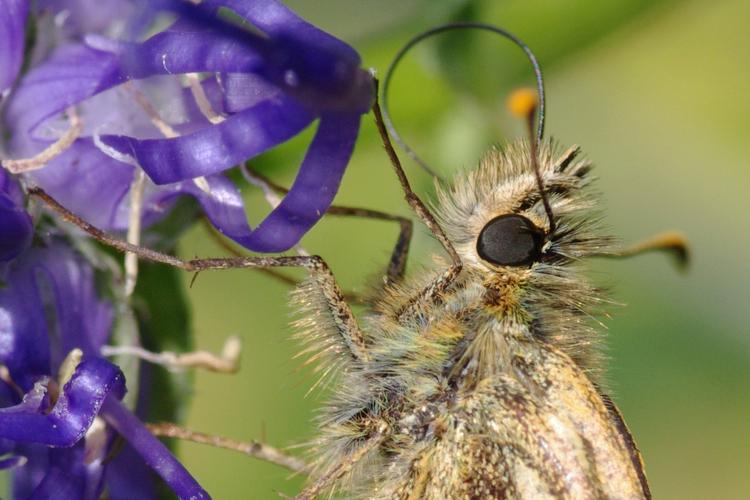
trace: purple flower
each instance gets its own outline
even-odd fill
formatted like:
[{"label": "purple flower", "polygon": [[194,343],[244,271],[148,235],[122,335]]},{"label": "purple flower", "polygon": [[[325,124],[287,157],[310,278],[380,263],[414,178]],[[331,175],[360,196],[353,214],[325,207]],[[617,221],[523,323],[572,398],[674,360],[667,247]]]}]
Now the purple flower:
[{"label": "purple flower", "polygon": [[[146,193],[143,215],[147,224],[168,210],[172,198],[185,194],[196,197],[218,230],[251,250],[275,253],[290,248],[317,222],[333,200],[356,141],[361,115],[369,110],[373,89],[370,74],[360,68],[360,57],[350,46],[308,24],[276,0],[209,0],[198,5],[176,0],[155,3],[160,8],[177,14],[175,23],[142,42],[130,42],[87,33],[55,48],[48,57],[33,67],[20,81],[9,100],[5,120],[12,132],[10,151],[14,157],[30,156],[48,146],[60,132],[59,116],[71,106],[78,106],[84,126],[83,134],[67,150],[29,177],[80,215],[105,228],[122,229],[127,225],[128,194],[137,164],[154,183]],[[288,196],[253,231],[247,223],[239,191],[220,173],[291,138],[317,120],[319,125]],[[131,91],[122,88],[127,81],[139,93],[162,97],[156,107],[174,132],[164,138],[136,105]],[[228,8],[263,34],[242,29],[215,14],[220,7]],[[198,101],[175,75],[196,74],[208,75],[200,84]]]},{"label": "purple flower", "polygon": [[[109,339],[113,322],[113,311],[110,304],[100,299],[94,285],[94,269],[58,238],[51,238],[41,247],[33,247],[0,268],[0,278],[5,285],[0,291],[0,365],[4,366],[6,374],[0,377],[0,456],[0,468],[13,467],[13,498],[98,498],[105,486],[113,497],[125,496],[134,486],[111,483],[109,478],[121,476],[116,469],[122,467],[134,478],[145,471],[144,463],[156,470],[181,498],[207,498],[207,494],[167,450],[120,401],[125,393],[125,379],[120,369],[99,355],[101,348]],[[123,436],[141,457],[141,464],[117,457],[109,466],[106,460],[116,433]],[[61,368],[67,355],[80,349],[82,358],[68,379]]]},{"label": "purple flower", "polygon": [[14,258],[27,248],[31,241],[33,230],[32,220],[23,207],[23,194],[20,188],[7,172],[0,170],[0,263]]},{"label": "purple flower", "polygon": [[24,56],[24,29],[29,8],[27,0],[0,0],[0,103],[16,79]]},{"label": "purple flower", "polygon": [[[146,226],[168,213],[177,197],[192,196],[219,230],[252,251],[282,252],[298,242],[329,208],[353,150],[362,114],[370,110],[373,82],[353,48],[304,21],[276,0],[205,0],[199,4],[174,0],[144,2],[149,8],[139,11],[135,2],[117,0],[0,0],[0,86],[3,166],[29,184],[37,184],[77,214],[104,229],[124,231],[139,219]],[[101,356],[102,347],[112,342],[116,308],[101,296],[117,296],[111,291],[122,284],[96,278],[93,266],[70,244],[77,236],[60,237],[54,217],[34,221],[26,211],[22,187],[6,170],[0,169],[0,469],[12,469],[14,498],[98,498],[106,490],[112,497],[145,498],[155,496],[146,477],[155,470],[180,498],[207,498],[206,493],[160,441],[153,437],[123,399],[127,390],[121,369]],[[223,172],[288,140],[316,122],[317,128],[290,192],[255,229],[249,228],[240,191]],[[175,17],[171,25],[144,40],[135,35],[165,13]],[[130,445],[112,458],[107,457],[118,434]],[[28,20],[36,23],[34,46],[24,47]],[[228,21],[221,9],[230,10],[252,30]],[[142,195],[140,215],[130,207],[136,192]]]}]

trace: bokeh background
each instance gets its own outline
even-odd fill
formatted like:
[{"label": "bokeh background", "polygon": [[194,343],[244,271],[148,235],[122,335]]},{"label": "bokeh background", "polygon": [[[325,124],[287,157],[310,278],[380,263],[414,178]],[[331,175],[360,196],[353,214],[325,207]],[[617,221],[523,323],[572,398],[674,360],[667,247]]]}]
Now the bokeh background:
[{"label": "bokeh background", "polygon": [[[564,145],[578,143],[595,163],[609,228],[626,243],[666,229],[679,229],[690,239],[693,261],[688,273],[680,273],[663,254],[624,260],[591,262],[592,278],[612,287],[615,300],[624,305],[612,308],[607,331],[609,387],[642,451],[655,499],[747,498],[750,489],[750,331],[748,327],[750,220],[750,63],[750,3],[745,0],[626,0],[615,2],[540,0],[442,0],[291,0],[287,3],[309,20],[356,46],[366,64],[383,72],[396,51],[411,36],[435,24],[452,20],[476,20],[497,24],[517,34],[535,50],[545,72],[548,102],[547,132]],[[288,286],[248,270],[203,273],[189,289],[189,275],[183,275],[198,347],[218,351],[227,335],[238,334],[244,339],[243,367],[237,375],[196,374],[186,426],[243,440],[260,439],[291,451],[314,435],[311,419],[327,395],[319,390],[306,395],[314,380],[293,357],[298,350],[289,330]],[[443,176],[473,166],[487,146],[523,135],[522,126],[507,115],[503,104],[508,92],[519,85],[533,85],[530,68],[519,49],[492,34],[461,32],[432,39],[403,60],[392,86],[391,108],[400,132]],[[327,217],[304,239],[303,246],[327,260],[345,289],[360,291],[384,269],[398,229],[388,222]],[[216,499],[275,498],[297,492],[302,481],[280,468],[228,451],[179,442],[179,453],[190,470]],[[336,203],[409,214],[369,116]],[[310,132],[252,163],[280,183],[290,185]],[[186,257],[224,254],[201,226],[189,232],[179,248]],[[418,224],[409,265],[414,270],[440,248]],[[415,188],[425,199],[434,194],[430,178],[409,161],[404,161]],[[268,209],[257,189],[246,186],[250,219],[257,222]]]}]

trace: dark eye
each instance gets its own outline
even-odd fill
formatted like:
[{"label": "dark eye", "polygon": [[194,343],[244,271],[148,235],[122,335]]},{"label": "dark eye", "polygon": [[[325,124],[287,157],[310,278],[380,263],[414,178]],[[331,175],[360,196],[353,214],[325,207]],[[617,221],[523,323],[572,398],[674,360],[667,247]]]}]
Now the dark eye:
[{"label": "dark eye", "polygon": [[528,219],[522,216],[514,214],[507,214],[495,218],[488,222],[480,233],[477,243],[477,250],[480,257],[485,260],[497,265],[512,266],[525,266],[531,264],[540,258],[542,246],[544,242],[544,233]]}]

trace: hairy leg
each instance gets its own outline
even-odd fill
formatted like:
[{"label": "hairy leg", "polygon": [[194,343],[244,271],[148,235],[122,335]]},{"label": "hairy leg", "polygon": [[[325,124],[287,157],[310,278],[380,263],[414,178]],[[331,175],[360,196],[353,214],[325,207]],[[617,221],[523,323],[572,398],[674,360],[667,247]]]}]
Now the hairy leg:
[{"label": "hairy leg", "polygon": [[[413,232],[413,225],[411,219],[405,217],[371,209],[336,205],[332,205],[326,213],[330,215],[356,217],[398,222],[400,227],[398,238],[392,253],[386,273],[386,284],[399,283],[404,276],[410,244]],[[275,183],[261,174],[249,168],[244,168],[243,173],[254,182],[259,183],[280,194],[286,194],[288,189]]]},{"label": "hairy leg", "polygon": [[300,267],[307,269],[318,283],[327,305],[327,309],[345,347],[355,361],[366,362],[369,358],[366,348],[364,337],[348,304],[345,300],[332,272],[323,259],[318,256],[277,256],[214,258],[185,260],[147,248],[138,246],[108,234],[69,211],[40,188],[29,188],[29,194],[40,199],[69,222],[75,225],[100,242],[124,253],[130,252],[145,260],[165,264],[195,273],[216,269],[255,268]]},{"label": "hairy leg", "polygon": [[376,97],[373,107],[375,122],[384,146],[404,193],[406,201],[414,212],[441,244],[450,257],[452,265],[419,293],[407,301],[398,311],[396,315],[398,320],[408,316],[414,312],[416,306],[423,300],[434,302],[451,284],[459,274],[462,268],[462,262],[457,252],[434,217],[426,206],[412,189],[407,177],[389,137],[377,97],[378,91],[376,86]]}]

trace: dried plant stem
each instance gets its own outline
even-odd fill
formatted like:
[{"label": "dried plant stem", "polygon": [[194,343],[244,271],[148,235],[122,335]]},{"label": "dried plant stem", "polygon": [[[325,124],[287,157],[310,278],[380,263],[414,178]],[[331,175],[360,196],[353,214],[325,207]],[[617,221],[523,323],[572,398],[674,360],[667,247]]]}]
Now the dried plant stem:
[{"label": "dried plant stem", "polygon": [[153,125],[158,129],[161,134],[167,138],[177,138],[179,135],[160,115],[158,111],[148,99],[145,94],[139,90],[130,82],[126,82],[124,86],[133,96],[137,103],[146,114]]},{"label": "dried plant stem", "polygon": [[224,121],[224,117],[218,114],[212,107],[203,88],[198,74],[194,73],[187,73],[185,77],[190,89],[192,95],[200,111],[209,122],[213,124],[218,124]]},{"label": "dried plant stem", "polygon": [[[146,178],[145,172],[136,166],[134,178],[130,191],[130,200],[129,221],[127,235],[127,242],[136,246],[140,244],[141,236],[141,220],[143,201],[143,196]],[[124,265],[125,271],[125,297],[130,297],[134,290],[137,282],[138,270],[138,258],[136,254],[129,252],[125,255]]]},{"label": "dried plant stem", "polygon": [[175,438],[235,451],[281,466],[296,473],[304,474],[308,473],[308,466],[303,460],[286,454],[278,449],[257,441],[243,442],[224,437],[207,434],[186,429],[171,423],[146,424],[152,435],[160,437],[168,437]]},{"label": "dried plant stem", "polygon": [[49,162],[69,148],[80,135],[83,129],[83,123],[73,107],[67,110],[70,127],[59,139],[33,157],[24,159],[8,159],[1,162],[3,167],[14,174],[18,174],[35,170],[42,168]]},{"label": "dried plant stem", "polygon": [[149,351],[138,346],[102,346],[101,355],[108,356],[131,355],[152,363],[161,365],[173,371],[179,371],[190,368],[198,368],[215,372],[232,374],[238,372],[241,350],[241,341],[239,337],[231,336],[226,340],[221,353],[218,355],[202,350],[183,353],[178,353],[167,351],[157,353]]}]

